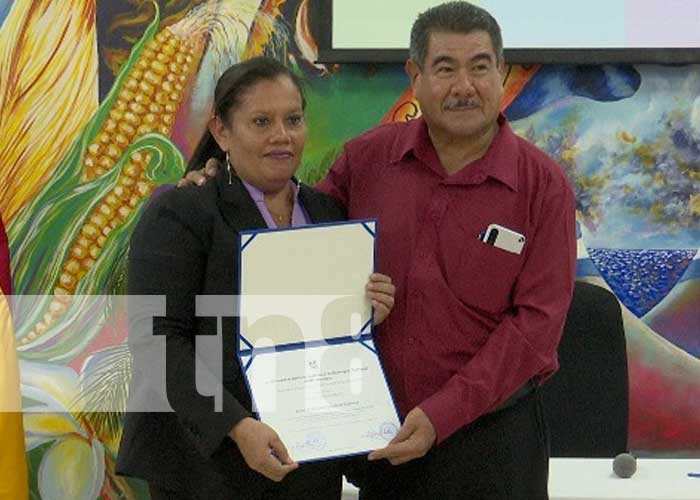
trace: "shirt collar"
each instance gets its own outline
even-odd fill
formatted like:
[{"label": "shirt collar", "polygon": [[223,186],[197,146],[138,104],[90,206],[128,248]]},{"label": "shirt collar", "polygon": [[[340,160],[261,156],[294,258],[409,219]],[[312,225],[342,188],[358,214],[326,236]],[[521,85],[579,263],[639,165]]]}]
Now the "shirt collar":
[{"label": "shirt collar", "polygon": [[394,162],[400,162],[410,153],[417,157],[421,157],[425,151],[432,148],[432,144],[428,132],[427,125],[422,116],[404,123],[407,128],[406,133],[402,135],[402,139],[397,143],[397,154],[395,155]]},{"label": "shirt collar", "polygon": [[[499,129],[484,156],[453,176],[449,177],[449,184],[474,183],[475,178],[488,176],[493,178],[517,192],[518,180],[517,162],[519,145],[516,137],[509,125],[505,116],[501,112],[497,119]],[[421,117],[407,123],[408,129],[402,141],[399,141],[395,161],[400,162],[410,153],[418,159],[428,164],[434,159],[439,165],[439,159],[430,138],[425,120]]]}]

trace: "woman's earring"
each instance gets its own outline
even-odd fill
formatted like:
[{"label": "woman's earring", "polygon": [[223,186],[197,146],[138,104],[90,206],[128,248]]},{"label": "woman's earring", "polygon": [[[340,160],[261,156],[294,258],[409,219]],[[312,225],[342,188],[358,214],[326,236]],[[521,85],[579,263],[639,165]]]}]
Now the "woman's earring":
[{"label": "woman's earring", "polygon": [[230,153],[226,152],[226,160],[228,175],[229,180],[228,184],[231,185],[232,185],[232,167],[230,161],[229,154]]}]

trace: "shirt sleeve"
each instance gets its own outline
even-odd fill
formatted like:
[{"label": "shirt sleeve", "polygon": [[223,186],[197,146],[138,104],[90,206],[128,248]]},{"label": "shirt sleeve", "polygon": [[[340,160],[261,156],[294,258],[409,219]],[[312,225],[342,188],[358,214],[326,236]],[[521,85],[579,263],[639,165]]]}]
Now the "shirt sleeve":
[{"label": "shirt sleeve", "polygon": [[349,156],[346,148],[344,148],[342,153],[334,163],[324,179],[323,179],[314,187],[318,190],[332,196],[339,201],[343,208],[347,210],[349,202],[349,195],[351,188],[351,172]]},{"label": "shirt sleeve", "polygon": [[[194,346],[197,333],[195,326],[195,297],[200,291],[206,263],[206,224],[201,213],[205,209],[192,203],[186,198],[169,203],[156,199],[146,210],[132,238],[128,266],[129,318],[129,344],[134,360],[134,373],[144,385],[152,384],[162,377],[163,366],[159,361],[163,344],[157,340],[165,337],[165,387],[167,402],[174,411],[181,425],[190,435],[195,445],[204,456],[211,456],[227,437],[228,433],[237,422],[250,414],[224,386],[220,377],[221,368],[197,357]],[[222,408],[216,412],[213,397],[200,394],[197,388],[197,379],[210,381],[222,388]],[[165,298],[165,316],[159,302],[152,297]],[[172,192],[159,195],[170,200]],[[143,394],[155,394],[148,391],[137,391]]]},{"label": "shirt sleeve", "polygon": [[512,291],[512,307],[492,333],[486,343],[464,367],[452,376],[440,390],[419,404],[434,425],[438,444],[461,428],[505,401],[530,380],[540,382],[553,373],[557,365],[556,352],[572,297],[576,262],[575,203],[573,193],[566,182],[561,182],[556,190],[549,186],[549,191],[544,197],[540,220],[536,225],[535,234],[529,239],[526,259]]}]

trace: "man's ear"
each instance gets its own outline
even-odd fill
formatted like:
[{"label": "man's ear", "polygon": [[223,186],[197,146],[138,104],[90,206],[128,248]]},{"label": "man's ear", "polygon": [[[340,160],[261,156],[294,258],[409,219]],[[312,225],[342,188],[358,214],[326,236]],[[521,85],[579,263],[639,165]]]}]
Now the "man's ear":
[{"label": "man's ear", "polygon": [[498,64],[498,70],[501,77],[501,81],[503,81],[506,75],[506,65],[505,61],[501,56],[501,58]]},{"label": "man's ear", "polygon": [[405,70],[409,78],[411,86],[415,88],[415,84],[418,77],[420,76],[421,70],[417,63],[413,59],[408,59],[405,64]]},{"label": "man's ear", "polygon": [[208,125],[208,128],[210,132],[219,146],[223,151],[227,151],[226,146],[228,142],[228,137],[230,130],[224,123],[219,116],[215,115],[210,118]]}]

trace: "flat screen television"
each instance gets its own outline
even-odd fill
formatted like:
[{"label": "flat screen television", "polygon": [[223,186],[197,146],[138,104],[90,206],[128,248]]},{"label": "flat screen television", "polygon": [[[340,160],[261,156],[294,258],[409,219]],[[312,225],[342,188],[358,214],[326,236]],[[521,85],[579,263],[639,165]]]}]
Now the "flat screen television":
[{"label": "flat screen television", "polygon": [[[554,63],[563,64],[649,63],[670,64],[700,63],[700,0],[480,0],[474,2],[487,10],[498,20],[503,33],[506,62],[516,64]],[[410,27],[418,14],[443,0],[318,0],[310,4],[316,11],[319,33],[319,62],[326,63],[404,62],[407,58]]]}]

